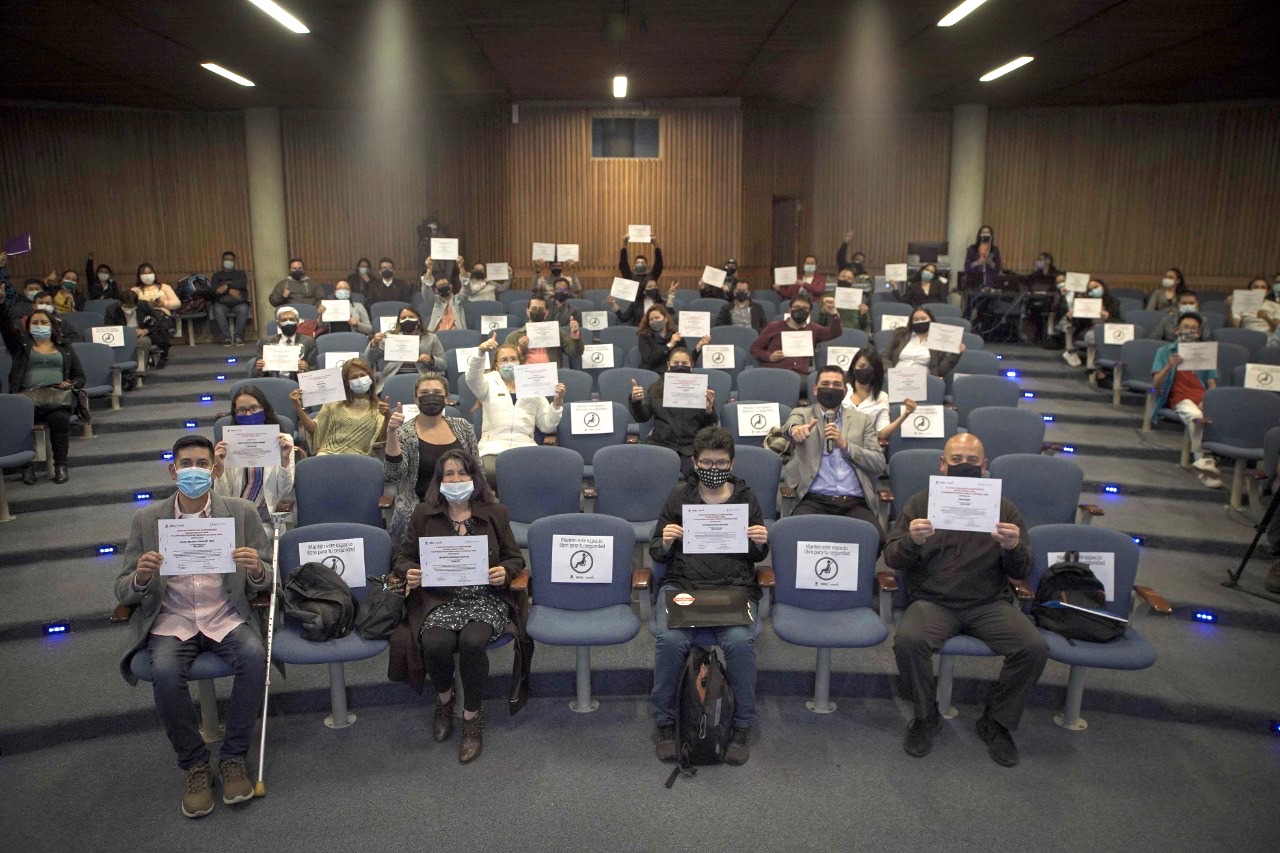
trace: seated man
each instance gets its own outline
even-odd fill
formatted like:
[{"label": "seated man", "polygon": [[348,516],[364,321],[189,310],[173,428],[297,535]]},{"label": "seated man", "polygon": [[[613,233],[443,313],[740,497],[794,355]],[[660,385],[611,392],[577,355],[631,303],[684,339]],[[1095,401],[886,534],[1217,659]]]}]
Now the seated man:
[{"label": "seated man", "polygon": [[1199,296],[1193,291],[1188,290],[1176,296],[1176,305],[1165,311],[1160,321],[1147,335],[1148,339],[1170,341],[1178,341],[1178,327],[1181,317],[1189,313],[1199,313]]},{"label": "seated man", "polygon": [[806,378],[812,368],[813,357],[789,357],[784,354],[782,344],[784,332],[807,331],[811,333],[815,351],[818,344],[839,336],[843,331],[839,316],[834,306],[834,299],[822,309],[828,312],[829,318],[826,325],[811,324],[812,304],[805,292],[791,300],[789,313],[785,318],[774,321],[766,325],[750,348],[750,354],[761,366],[791,370]]},{"label": "seated man", "polygon": [[[678,485],[670,494],[661,511],[649,549],[652,559],[667,565],[667,572],[655,606],[658,630],[656,639],[654,686],[650,702],[658,732],[656,752],[660,761],[676,761],[675,725],[677,680],[692,643],[693,631],[666,627],[665,588],[692,590],[721,586],[746,586],[757,601],[760,594],[755,575],[755,564],[768,555],[767,535],[758,501],[745,482],[730,473],[735,453],[732,434],[720,427],[710,426],[700,430],[694,440],[695,478]],[[748,741],[755,714],[756,656],[753,625],[714,628],[716,644],[724,651],[728,681],[736,699],[732,738],[724,756],[727,764],[741,765],[749,759]],[[745,503],[748,507],[748,551],[741,554],[685,554],[683,550],[683,507],[687,505]],[[759,617],[753,605],[752,616]]]},{"label": "seated man", "polygon": [[[145,648],[150,650],[155,705],[185,776],[182,813],[191,819],[209,814],[214,808],[210,759],[188,688],[191,664],[201,652],[211,652],[234,667],[235,675],[227,713],[219,766],[225,804],[251,800],[254,794],[245,763],[264,685],[266,658],[262,637],[248,597],[270,587],[270,548],[255,506],[247,500],[210,493],[216,466],[213,443],[204,436],[186,435],[175,442],[169,472],[178,485],[176,500],[158,500],[135,513],[114,592],[122,604],[139,606],[131,621],[135,639],[119,666],[129,684],[137,684],[130,665],[133,655]],[[229,552],[235,569],[226,573],[164,574],[166,557],[159,552],[159,522],[163,519],[233,518],[236,546]]]},{"label": "seated man", "polygon": [[[913,758],[927,755],[943,722],[936,703],[936,681],[932,659],[947,639],[962,632],[978,638],[1005,660],[976,728],[992,759],[1005,767],[1018,764],[1018,750],[1010,734],[1019,725],[1028,693],[1039,677],[1047,661],[1047,644],[1030,619],[1018,609],[1007,578],[1027,578],[1033,565],[1025,527],[1017,507],[1002,497],[999,523],[990,534],[935,529],[928,517],[928,490],[913,495],[903,507],[889,535],[884,554],[886,565],[902,572],[910,602],[898,626],[894,647],[899,672],[909,687],[914,710],[903,748]],[[982,443],[974,434],[960,433],[947,440],[941,459],[941,474],[952,477],[979,477],[986,473],[987,461]]]},{"label": "seated man", "polygon": [[[510,332],[504,342],[507,345],[517,346],[523,363],[528,364],[553,362],[560,368],[567,367],[566,358],[580,356],[583,351],[580,328],[577,320],[571,319],[567,328],[559,328],[560,347],[530,348],[527,333],[527,325]],[[527,307],[528,322],[544,322],[548,320],[546,300],[538,296],[533,296],[529,301]]]},{"label": "seated man", "polygon": [[[298,333],[299,316],[296,309],[289,306],[280,306],[276,311],[276,319],[278,334],[273,338],[259,343],[259,357],[255,363],[251,376],[257,378],[265,375],[296,379],[296,372],[303,372],[314,369],[317,363],[317,348],[314,338]],[[301,346],[297,371],[293,372],[278,371],[266,372],[263,351],[265,345],[278,345]]]},{"label": "seated man", "polygon": [[714,326],[734,325],[750,328],[758,334],[767,323],[762,305],[751,300],[751,288],[749,283],[743,280],[737,280],[732,289],[732,300],[724,305],[714,319]]},{"label": "seated man", "polygon": [[1198,421],[1203,417],[1202,406],[1206,390],[1217,386],[1217,370],[1203,371],[1178,370],[1183,358],[1178,353],[1179,344],[1183,342],[1193,343],[1200,340],[1203,323],[1201,315],[1193,312],[1180,315],[1178,326],[1178,341],[1167,345],[1158,350],[1152,364],[1154,393],[1156,398],[1152,416],[1154,421],[1162,408],[1172,408],[1183,422],[1188,434],[1194,467],[1204,485],[1209,488],[1224,488],[1214,456],[1202,452],[1203,427]]},{"label": "seated man", "polygon": [[305,304],[317,306],[321,299],[320,287],[306,273],[306,265],[301,258],[292,258],[289,263],[289,275],[276,284],[267,299],[274,308],[289,304]]},{"label": "seated man", "polygon": [[878,519],[879,504],[875,483],[886,467],[874,420],[853,406],[845,404],[846,388],[843,371],[838,366],[826,366],[818,371],[811,399],[816,401],[813,405],[795,408],[781,428],[795,444],[794,452],[784,468],[783,481],[795,490],[800,499],[792,515],[819,514],[841,515],[861,519],[876,526],[882,546],[885,536]]}]

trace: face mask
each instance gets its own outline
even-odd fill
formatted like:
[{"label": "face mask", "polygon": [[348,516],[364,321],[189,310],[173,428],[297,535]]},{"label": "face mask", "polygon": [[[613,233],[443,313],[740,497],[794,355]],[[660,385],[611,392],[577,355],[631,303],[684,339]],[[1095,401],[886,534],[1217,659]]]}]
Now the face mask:
[{"label": "face mask", "polygon": [[54,306],[50,303],[43,303],[45,304],[36,305],[35,308],[36,310],[43,311],[49,313],[54,313]]},{"label": "face mask", "polygon": [[986,243],[991,241],[992,238],[990,234],[981,234],[980,237],[980,242]]},{"label": "face mask", "polygon": [[835,409],[840,407],[843,401],[846,392],[842,389],[820,387],[817,389],[816,396],[817,400],[822,407],[828,409]]},{"label": "face mask", "polygon": [[804,272],[807,274],[812,274],[816,272],[816,265],[808,264],[803,267]]},{"label": "face mask", "polygon": [[1035,270],[1042,272],[1046,269],[1046,265],[1045,261],[1041,260],[1037,260],[1035,263]]},{"label": "face mask", "polygon": [[532,322],[541,322],[545,320],[546,316],[546,310],[541,308],[536,309],[529,309],[528,314],[529,320]]},{"label": "face mask", "polygon": [[381,276],[384,281],[391,281],[394,275],[393,270],[387,269],[381,270]]},{"label": "face mask", "polygon": [[1167,277],[1162,279],[1161,286],[1166,289],[1175,287],[1176,281],[1172,278]]},{"label": "face mask", "polygon": [[350,291],[344,290],[335,291],[335,298],[342,300],[350,300]]},{"label": "face mask", "polygon": [[38,290],[34,290],[26,292],[26,298],[30,301],[34,303],[35,299],[39,296],[42,291]]},{"label": "face mask", "polygon": [[854,281],[850,279],[837,279],[837,287],[844,287],[846,288],[854,286]]},{"label": "face mask", "polygon": [[452,294],[451,286],[447,285],[442,285],[436,289],[437,295],[442,299],[448,299]]},{"label": "face mask", "polygon": [[855,369],[853,373],[855,381],[860,384],[870,386],[874,378],[874,372],[872,368],[866,367]]},{"label": "face mask", "polygon": [[417,402],[421,413],[432,417],[441,415],[445,407],[445,399],[443,395],[438,393],[431,394],[422,394],[417,397]]},{"label": "face mask", "polygon": [[440,492],[450,504],[457,504],[467,501],[472,495],[474,491],[474,481],[457,482],[443,483],[440,486]]},{"label": "face mask", "polygon": [[1280,283],[1275,283],[1277,284],[1273,284],[1271,289],[1273,294],[1278,298],[1280,298]]},{"label": "face mask", "polygon": [[981,466],[968,463],[962,463],[960,464],[947,466],[947,476],[954,477],[981,477],[982,473]]},{"label": "face mask", "polygon": [[143,285],[152,285],[155,281],[155,274],[151,273],[147,273],[140,276],[140,280]]},{"label": "face mask", "polygon": [[234,269],[235,264],[233,260],[223,260],[222,265],[223,269],[229,271]]},{"label": "face mask", "polygon": [[1197,311],[1197,306],[1192,304],[1179,304],[1178,308],[1179,314],[1187,314]]},{"label": "face mask", "polygon": [[734,299],[739,302],[747,302],[750,298],[750,293],[746,291],[736,291],[734,294]]},{"label": "face mask", "polygon": [[509,363],[503,363],[498,366],[498,370],[501,377],[505,380],[510,380],[514,378],[515,364]]},{"label": "face mask", "polygon": [[1179,331],[1178,334],[1179,341],[1184,342],[1194,342],[1199,340],[1199,333],[1196,331]]},{"label": "face mask", "polygon": [[261,425],[265,424],[266,416],[266,411],[261,411],[256,413],[248,415],[236,415],[235,420],[238,425]]},{"label": "face mask", "polygon": [[853,267],[857,274],[860,275],[864,274],[865,270],[864,263],[863,261],[853,261]]},{"label": "face mask", "polygon": [[655,287],[656,288],[647,288],[644,292],[645,297],[646,297],[652,301],[659,301],[659,289]]},{"label": "face mask", "polygon": [[569,294],[567,291],[563,291],[557,290],[554,294],[554,298],[558,303],[562,303],[566,302],[569,298]]},{"label": "face mask", "polygon": [[47,325],[31,325],[29,329],[31,336],[37,340],[46,340],[50,338],[52,334],[52,327]]},{"label": "face mask", "polygon": [[923,282],[927,282],[931,281],[934,277],[933,272],[925,270],[921,274],[921,279]]},{"label": "face mask", "polygon": [[291,270],[289,275],[292,280],[296,281],[301,281],[305,275],[304,270]]},{"label": "face mask", "polygon": [[805,325],[808,321],[810,315],[808,310],[800,309],[790,311],[790,316],[793,322],[798,325]]},{"label": "face mask", "polygon": [[96,274],[99,281],[105,283],[110,280],[110,274],[105,272],[100,272]]},{"label": "face mask", "polygon": [[197,499],[209,491],[212,483],[212,472],[204,468],[193,467],[180,469],[177,474],[177,484],[181,493],[190,499]]},{"label": "face mask", "polygon": [[402,333],[408,334],[412,334],[416,332],[418,327],[418,320],[406,319],[398,323],[398,327]]},{"label": "face mask", "polygon": [[295,321],[291,322],[283,322],[278,324],[279,331],[286,337],[292,337],[296,331],[299,324]]},{"label": "face mask", "polygon": [[725,267],[725,271],[727,275],[735,275],[737,268],[735,264],[727,264]]},{"label": "face mask", "polygon": [[1102,296],[1103,292],[1101,288],[1090,288],[1088,292],[1088,296],[1092,298],[1097,298]]},{"label": "face mask", "polygon": [[473,270],[471,277],[472,279],[484,281],[486,277],[486,271],[482,269],[478,270]]},{"label": "face mask", "polygon": [[678,364],[676,365],[670,365],[668,368],[668,372],[673,373],[681,373],[685,374],[692,373],[692,365]]},{"label": "face mask", "polygon": [[931,321],[925,321],[921,322],[913,322],[911,325],[912,331],[921,335],[927,334],[931,325]]},{"label": "face mask", "polygon": [[730,471],[715,469],[705,469],[695,466],[695,471],[697,478],[702,485],[709,489],[718,489],[725,483],[730,475]]},{"label": "face mask", "polygon": [[644,262],[640,262],[635,265],[634,270],[637,273],[642,274],[647,272],[648,267]]},{"label": "face mask", "polygon": [[363,275],[367,274],[369,271],[369,267],[366,265],[360,265],[357,270],[358,274]]},{"label": "face mask", "polygon": [[649,324],[650,328],[655,331],[662,331],[665,326],[665,320],[660,318],[656,319],[650,319]]},{"label": "face mask", "polygon": [[63,280],[60,285],[65,289],[69,291],[74,290],[76,286],[76,282],[68,280]]},{"label": "face mask", "polygon": [[367,393],[372,386],[373,382],[371,377],[365,376],[360,376],[354,378],[348,382],[348,386],[353,393],[357,395],[362,395]]},{"label": "face mask", "polygon": [[553,277],[559,277],[563,271],[561,267],[552,267],[550,271]]}]

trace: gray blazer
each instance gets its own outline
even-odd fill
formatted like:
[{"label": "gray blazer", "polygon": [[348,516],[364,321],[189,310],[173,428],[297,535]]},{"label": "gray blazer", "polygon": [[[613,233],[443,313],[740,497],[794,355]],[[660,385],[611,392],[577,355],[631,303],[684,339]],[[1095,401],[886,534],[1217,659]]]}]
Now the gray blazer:
[{"label": "gray blazer", "polygon": [[[414,419],[409,419],[397,431],[401,448],[401,456],[395,461],[384,459],[384,481],[398,484],[394,507],[388,528],[394,548],[398,549],[402,535],[413,511],[419,503],[416,488],[419,464],[418,438]],[[481,471],[477,449],[477,442],[472,424],[467,419],[445,416],[446,420],[453,432],[461,449],[476,460],[476,470]]]},{"label": "gray blazer", "polygon": [[[876,483],[881,474],[886,470],[886,462],[873,420],[852,406],[844,405],[841,412],[841,434],[849,444],[845,459],[853,466],[868,508],[878,515],[879,505]],[[817,475],[825,442],[821,429],[823,421],[820,407],[816,404],[794,409],[781,428],[789,432],[791,427],[817,420],[819,425],[814,428],[804,442],[796,444],[794,453],[783,469],[783,483],[795,489],[798,498],[803,498]]]},{"label": "gray blazer", "polygon": [[[156,575],[141,593],[134,588],[133,575],[139,558],[146,552],[158,550],[158,520],[174,518],[175,494],[154,502],[135,513],[122,561],[122,568],[115,583],[116,598],[124,605],[139,605],[130,622],[134,640],[120,662],[121,673],[127,682],[135,685],[137,681],[130,668],[130,662],[135,653],[146,647],[151,628],[159,614],[166,590],[167,580],[164,575]],[[247,500],[212,494],[211,518],[235,518],[235,547],[254,547],[257,551],[264,570],[263,581],[254,583],[242,568],[223,575],[223,589],[238,614],[250,625],[257,624],[248,597],[271,587],[271,546],[254,505]]]}]

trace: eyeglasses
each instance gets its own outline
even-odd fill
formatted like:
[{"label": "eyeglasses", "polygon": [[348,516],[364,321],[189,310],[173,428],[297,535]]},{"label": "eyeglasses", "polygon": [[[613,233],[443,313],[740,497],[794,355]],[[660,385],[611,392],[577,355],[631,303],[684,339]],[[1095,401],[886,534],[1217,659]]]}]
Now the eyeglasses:
[{"label": "eyeglasses", "polygon": [[716,460],[712,460],[700,459],[695,461],[698,468],[705,470],[713,470],[711,469],[726,471],[730,469],[733,461],[728,459]]},{"label": "eyeglasses", "polygon": [[256,414],[265,411],[261,405],[254,405],[249,407],[235,408],[235,414],[245,416]]}]

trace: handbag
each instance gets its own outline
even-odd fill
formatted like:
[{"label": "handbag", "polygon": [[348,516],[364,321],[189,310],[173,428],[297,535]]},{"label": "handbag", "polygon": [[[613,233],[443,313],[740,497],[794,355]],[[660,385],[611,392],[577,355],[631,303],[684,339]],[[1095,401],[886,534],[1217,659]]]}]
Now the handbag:
[{"label": "handbag", "polygon": [[41,418],[51,412],[63,410],[70,411],[75,411],[77,407],[77,402],[74,389],[64,389],[53,386],[46,386],[38,388],[25,390],[19,392],[33,402],[37,419]]},{"label": "handbag", "polygon": [[367,576],[367,580],[380,585],[371,589],[359,604],[354,627],[355,632],[365,640],[388,640],[397,626],[404,621],[406,614],[405,580],[393,575],[379,576]]}]

